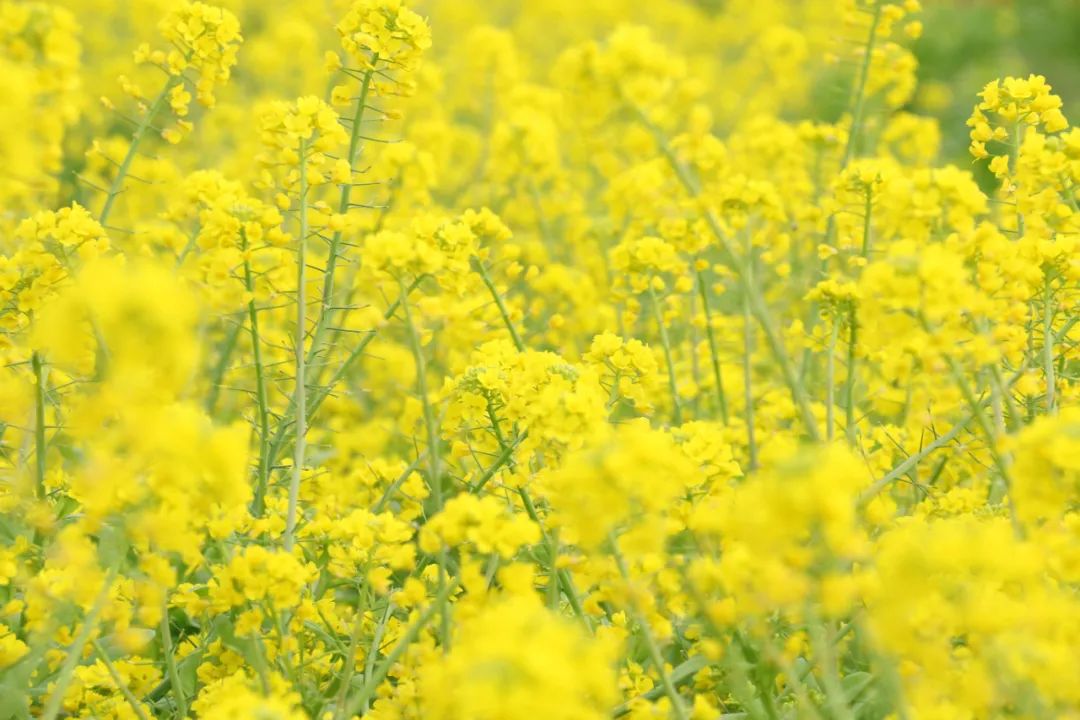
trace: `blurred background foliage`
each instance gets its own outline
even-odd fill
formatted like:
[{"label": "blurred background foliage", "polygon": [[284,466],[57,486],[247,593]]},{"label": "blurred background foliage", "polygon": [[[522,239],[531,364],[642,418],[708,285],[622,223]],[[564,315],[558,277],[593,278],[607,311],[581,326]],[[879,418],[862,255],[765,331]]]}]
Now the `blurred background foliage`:
[{"label": "blurred background foliage", "polygon": [[970,164],[967,154],[968,136],[964,123],[970,115],[974,95],[992,78],[1005,75],[1026,76],[1031,73],[1044,75],[1064,101],[1066,117],[1080,117],[1080,0],[924,0],[924,34],[912,47],[919,60],[920,89],[915,99],[915,110],[940,117],[944,138],[943,155],[945,159]]}]

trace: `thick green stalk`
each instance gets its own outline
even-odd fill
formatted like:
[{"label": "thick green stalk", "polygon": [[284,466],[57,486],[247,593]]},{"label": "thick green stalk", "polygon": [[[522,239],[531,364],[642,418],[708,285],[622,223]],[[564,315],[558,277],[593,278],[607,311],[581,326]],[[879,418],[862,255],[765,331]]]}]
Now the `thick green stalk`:
[{"label": "thick green stalk", "polygon": [[824,629],[824,621],[816,617],[812,607],[808,614],[809,634],[814,652],[818,659],[822,672],[822,681],[825,691],[825,700],[830,712],[830,717],[836,720],[855,720],[855,716],[846,698],[837,667],[837,661],[834,651],[834,639],[826,636]]},{"label": "thick green stalk", "polygon": [[[964,417],[960,420],[947,432],[941,435],[902,462],[862,493],[858,499],[858,505],[864,505],[891,483],[907,474],[915,466],[938,449],[948,444],[976,418],[975,408]],[[1015,374],[1005,385],[1004,389],[1008,390],[1023,374],[1023,370]],[[977,402],[976,407],[981,411],[988,403],[987,398]]]},{"label": "thick green stalk", "polygon": [[[363,675],[365,682],[373,675],[376,656],[382,644],[383,639],[387,626],[395,608],[393,602],[388,602],[382,618],[374,631],[369,651],[365,660],[365,666]],[[362,709],[365,713],[368,708],[368,703],[365,703]]]},{"label": "thick green stalk", "polygon": [[[307,408],[307,419],[309,423],[322,404],[341,380],[363,354],[366,348],[377,336],[373,330],[361,340],[337,369],[327,383],[317,389]],[[273,467],[285,447],[296,416],[295,395],[287,407],[283,418],[277,424],[268,455],[268,466]],[[419,285],[421,279],[419,278],[410,285],[405,296],[399,297],[389,306],[382,317],[386,322],[397,313],[403,299]]]},{"label": "thick green stalk", "polygon": [[166,664],[167,673],[176,704],[178,717],[183,718],[187,717],[187,705],[180,678],[176,661],[174,654],[168,610],[167,597],[163,604],[161,621],[160,626],[162,642],[162,650]]},{"label": "thick green stalk", "polygon": [[294,401],[296,425],[292,474],[289,490],[284,546],[286,551],[291,551],[294,545],[300,487],[306,450],[307,414],[305,350],[306,324],[306,247],[308,232],[307,201],[308,190],[307,173],[307,144],[301,139],[299,148],[300,166],[299,214],[299,233],[297,254],[296,323],[294,343],[295,347],[295,378]]},{"label": "thick green stalk", "polygon": [[503,446],[499,455],[495,460],[482,474],[473,485],[469,488],[469,492],[473,494],[479,493],[483,488],[491,479],[499,469],[508,463],[512,457],[513,452],[527,436],[526,430],[511,442]]},{"label": "thick green stalk", "polygon": [[[989,500],[999,499],[1004,496],[1007,504],[1014,533],[1018,539],[1024,537],[1024,531],[1017,515],[1011,492],[1012,486],[1008,458],[1002,454],[998,446],[998,438],[984,410],[984,403],[976,398],[967,380],[961,371],[956,360],[949,356],[945,356],[953,381],[957,384],[983,435],[989,452],[1000,477],[1000,485],[991,483]],[[999,486],[1001,491],[998,496]]]},{"label": "thick green stalk", "polygon": [[[571,577],[566,570],[557,568],[557,548],[554,548],[527,489],[522,487],[518,492],[529,517],[540,528],[542,539],[549,550],[551,556],[549,572],[561,587],[576,616],[591,630],[591,622],[585,614]],[[521,433],[512,444],[506,443],[497,418],[489,405],[488,409],[493,431],[502,451],[496,461],[475,485],[471,492],[477,492],[486,484],[502,464],[513,462],[512,451],[526,437],[527,431]],[[479,260],[474,258],[474,268],[479,272],[501,313],[504,321],[512,337],[519,352],[523,352],[525,347],[506,311],[500,296]]]},{"label": "thick green stalk", "polygon": [[947,432],[941,435],[918,451],[907,458],[872,485],[859,496],[858,502],[860,506],[870,502],[880,492],[892,483],[906,474],[928,456],[948,444],[974,420],[974,414],[969,414],[959,421]]},{"label": "thick green stalk", "polygon": [[[845,383],[845,432],[848,443],[853,446],[856,444],[855,393],[857,354],[856,356],[858,325],[857,306],[852,302],[849,314],[849,330],[847,360],[847,371]],[[873,197],[871,188],[867,186],[865,194],[863,237],[861,256],[864,260],[868,258],[871,248]],[[880,12],[880,2],[876,11]]]},{"label": "thick green stalk", "polygon": [[[331,323],[335,286],[335,276],[341,247],[342,231],[338,230],[331,236],[326,267],[324,273],[321,300],[321,309],[312,336],[311,350],[308,356],[308,363],[312,364],[320,351],[324,335]],[[362,138],[361,129],[374,75],[374,69],[380,57],[376,54],[372,57],[371,68],[364,73],[360,91],[353,117],[347,158],[351,172],[355,172]],[[344,215],[349,211],[353,185],[351,181],[342,184],[339,197],[338,213]]]},{"label": "thick green stalk", "polygon": [[268,404],[257,309],[254,293],[255,288],[250,262],[246,254],[248,249],[246,234],[241,230],[242,250],[246,253],[243,266],[245,288],[250,297],[248,304],[249,327],[256,380],[256,399],[258,418],[259,440],[259,453],[256,485],[253,503],[253,513],[256,517],[261,516],[264,508],[264,501],[269,479],[269,461],[268,454],[270,437]]},{"label": "thick green stalk", "polygon": [[[852,124],[845,146],[838,173],[843,172],[852,161],[862,129],[866,100],[866,90],[871,68],[872,55],[877,39],[877,32],[881,17],[883,0],[874,0],[874,8],[865,49],[865,53],[856,84],[852,90]],[[870,248],[870,192],[868,188],[862,251],[862,256],[867,258]],[[831,214],[828,219],[825,234],[825,245],[834,245],[837,227],[835,214]],[[817,301],[810,301],[808,308],[806,326],[808,330],[812,328],[817,316]],[[810,349],[806,348],[803,355],[802,372],[805,373],[810,364]],[[853,365],[849,365],[848,374],[853,375]],[[854,360],[854,356],[849,353],[849,360]],[[849,442],[852,437],[848,429]]]}]

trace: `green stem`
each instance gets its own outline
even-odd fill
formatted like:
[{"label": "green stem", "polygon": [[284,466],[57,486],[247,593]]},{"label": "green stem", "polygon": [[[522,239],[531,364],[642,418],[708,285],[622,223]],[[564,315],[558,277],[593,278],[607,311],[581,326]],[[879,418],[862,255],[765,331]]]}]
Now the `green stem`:
[{"label": "green stem", "polygon": [[[784,347],[783,342],[764,297],[746,274],[737,259],[739,255],[731,239],[724,231],[720,220],[712,210],[705,208],[703,216],[712,233],[719,243],[727,265],[731,268],[742,291],[749,297],[751,313],[762,329],[769,349],[779,367],[785,383],[789,389],[807,435],[813,441],[820,440],[820,433],[811,408],[809,398],[794,366]],[[651,132],[661,151],[686,191],[695,199],[701,195],[700,183],[679,160],[663,133],[638,109],[634,108],[640,120]]]},{"label": "green stem", "polygon": [[[650,659],[661,680],[661,686],[671,702],[673,713],[678,720],[689,720],[689,715],[682,697],[676,689],[675,684],[666,669],[664,660],[648,623],[632,598],[631,603],[631,609],[646,645]],[[612,535],[610,542],[613,558],[624,581],[629,585],[630,579],[626,564],[618,548],[616,538]]]},{"label": "green stem", "polygon": [[[458,578],[453,578],[440,591],[432,603],[405,631],[391,652],[379,663],[358,692],[346,702],[344,717],[353,717],[361,707],[365,706],[392,668],[415,640],[419,634],[430,622],[459,584]],[[372,652],[377,651],[372,647]]]},{"label": "green stem", "polygon": [[752,471],[756,469],[758,464],[756,438],[754,424],[754,407],[752,367],[752,357],[754,341],[754,332],[748,298],[744,295],[743,302],[743,351],[742,362],[745,418],[747,436],[748,470]]},{"label": "green stem", "polygon": [[[673,669],[670,675],[671,682],[676,685],[693,678],[694,675],[702,669],[710,665],[710,661],[703,655],[696,655],[688,659]],[[612,712],[612,718],[618,718],[629,714],[636,700],[653,701],[664,695],[666,690],[662,687],[656,687],[640,695],[634,700],[623,703],[616,707]],[[743,713],[721,715],[722,718],[746,717]]]},{"label": "green stem", "polygon": [[709,346],[718,404],[722,419],[725,425],[728,423],[728,410],[722,380],[721,368],[708,294],[703,272],[699,270],[697,274],[698,285],[703,307],[706,323],[706,335]]},{"label": "green stem", "polygon": [[81,659],[83,650],[96,630],[98,618],[108,600],[108,595],[116,572],[114,568],[107,575],[104,583],[89,613],[84,617],[83,624],[77,636],[68,648],[57,679],[40,716],[41,720],[55,720],[61,709],[65,693],[73,678],[74,672]]},{"label": "green stem", "polygon": [[825,690],[825,700],[830,712],[830,717],[836,720],[855,720],[855,716],[847,701],[840,679],[833,645],[834,641],[826,636],[823,626],[823,621],[811,616],[809,633],[814,651],[822,667],[822,680]]},{"label": "green stem", "polygon": [[845,169],[854,156],[857,141],[862,129],[863,116],[865,112],[866,98],[866,90],[870,72],[873,52],[876,44],[876,37],[882,11],[882,0],[875,0],[873,13],[868,36],[865,53],[859,74],[859,79],[855,89],[855,94],[851,128],[848,136],[841,167]]},{"label": "green stem", "polygon": [[[436,507],[436,512],[442,509],[443,501],[441,478],[442,473],[438,424],[428,393],[426,373],[426,363],[419,333],[414,323],[408,301],[403,299],[401,305],[416,367],[417,383],[417,392],[422,405],[424,421],[428,444],[429,484]],[[401,297],[405,298],[407,292],[405,284],[401,282]]]},{"label": "green stem", "polygon": [[[383,637],[388,623],[395,608],[392,602],[388,602],[386,609],[381,620],[374,630],[370,649],[365,660],[364,678],[365,682],[373,675],[375,659],[382,644]],[[365,713],[368,708],[366,701],[362,709]]]},{"label": "green stem", "polygon": [[284,546],[286,551],[291,551],[294,545],[300,487],[305,457],[307,424],[305,352],[304,348],[306,333],[306,247],[308,231],[307,203],[308,199],[307,162],[307,142],[301,139],[299,148],[300,166],[299,213],[299,233],[297,253],[296,323],[294,343],[295,347],[295,379],[294,400],[296,425],[292,474],[289,490]]},{"label": "green stem", "polygon": [[248,245],[245,231],[241,231],[242,250],[245,254],[243,267],[245,288],[250,297],[248,304],[249,327],[256,379],[256,397],[259,433],[259,446],[258,471],[253,503],[253,516],[260,517],[264,509],[264,501],[269,479],[268,444],[270,440],[268,404],[257,309],[254,293],[255,287],[249,258],[247,256]]},{"label": "green stem", "polygon": [[46,467],[47,441],[45,428],[46,376],[42,359],[39,353],[35,351],[30,358],[35,379],[35,495],[40,499],[45,497],[46,491],[45,483]]},{"label": "green stem", "polygon": [[871,248],[871,237],[872,229],[871,222],[873,206],[873,200],[872,185],[866,185],[865,192],[863,239],[861,250],[861,258],[868,259]]},{"label": "green stem", "polygon": [[469,492],[473,494],[479,493],[501,467],[507,464],[511,459],[514,451],[527,436],[527,431],[524,431],[510,443],[503,446],[499,455],[492,464],[487,468],[473,485],[469,488]]},{"label": "green stem", "polygon": [[1046,411],[1048,415],[1056,415],[1056,388],[1053,321],[1054,317],[1054,302],[1051,284],[1051,279],[1048,275],[1044,295],[1044,305],[1043,324],[1044,330],[1043,353],[1043,364],[1046,381]]},{"label": "green stem", "polygon": [[[401,304],[413,354],[417,379],[417,391],[421,403],[428,445],[427,452],[429,476],[429,485],[435,506],[434,510],[437,514],[443,507],[442,471],[438,423],[429,395],[426,376],[427,370],[420,335],[414,323],[408,301],[406,286],[403,280],[399,280]],[[440,636],[444,650],[448,648],[450,632],[448,603],[444,601],[441,611]],[[447,555],[445,547],[441,547],[438,556],[438,589],[442,591],[446,587],[447,569]]]},{"label": "green stem", "polygon": [[209,391],[206,403],[206,411],[208,415],[214,415],[223,382],[224,376],[229,367],[230,360],[242,328],[242,321],[238,321],[230,326],[222,344],[218,359],[213,368],[210,375]]},{"label": "green stem", "polygon": [[[313,364],[321,348],[323,337],[331,323],[335,284],[335,277],[343,232],[339,230],[334,232],[330,240],[321,298],[321,308],[312,337],[311,349],[308,355],[308,364]],[[353,117],[347,158],[351,172],[355,172],[360,146],[362,125],[376,65],[380,61],[377,53],[373,55],[370,67],[364,74],[359,95]],[[345,215],[349,210],[353,184],[351,180],[341,185],[338,207],[338,214]]]},{"label": "green stem", "polygon": [[549,550],[550,556],[549,573],[561,587],[563,593],[566,597],[576,617],[591,631],[592,623],[585,613],[572,579],[567,571],[557,568],[557,550],[553,548],[549,535],[537,512],[534,504],[527,490],[523,487],[517,490],[529,517],[540,528],[542,540]]},{"label": "green stem", "polygon": [[168,610],[168,602],[167,598],[163,601],[162,616],[160,626],[162,641],[162,647],[168,676],[177,707],[178,718],[187,718],[187,703],[180,680],[177,663],[175,659]]},{"label": "green stem", "polygon": [[[1025,132],[1025,125],[1021,120],[1017,120],[1015,124],[1014,133],[1014,142],[1010,154],[1010,170],[1013,177],[1017,173],[1021,149]],[[1017,238],[1022,237],[1025,232],[1026,225],[1024,217],[1017,206],[1016,218],[1017,226]],[[1009,181],[1013,188],[1013,199],[1016,200],[1015,183],[1011,180]]]},{"label": "green stem", "polygon": [[151,126],[154,119],[163,106],[170,92],[181,80],[181,76],[171,75],[160,93],[152,102],[147,112],[140,121],[133,134],[132,139],[126,154],[120,165],[107,193],[106,199],[97,221],[104,226],[107,222],[134,159],[138,148],[147,131]]},{"label": "green stem", "polygon": [[[970,413],[954,425],[950,430],[922,448],[916,453],[908,457],[887,474],[878,480],[859,496],[857,505],[864,505],[891,483],[908,473],[915,466],[935,451],[949,443],[976,418],[974,407]],[[1024,371],[1019,371],[1005,385],[1008,390],[1022,375]],[[985,407],[988,401],[984,399],[975,405],[980,410]]]},{"label": "green stem", "polygon": [[905,475],[927,457],[951,442],[962,431],[967,427],[974,418],[974,414],[969,414],[963,419],[956,423],[948,432],[939,436],[929,444],[907,458],[872,485],[858,497],[858,504],[862,506],[871,501],[876,495],[893,482]]},{"label": "green stem", "polygon": [[497,290],[487,270],[484,266],[480,259],[474,256],[471,260],[471,264],[473,268],[480,276],[492,297],[497,307],[503,321],[510,335],[516,349],[520,352],[524,352],[525,346],[513,323],[503,300],[500,294]]},{"label": "green stem", "polygon": [[845,404],[846,408],[845,425],[845,431],[847,439],[850,445],[854,446],[856,441],[855,396],[857,331],[858,330],[856,306],[852,304],[849,315],[849,330],[847,360],[847,373],[845,381]]},{"label": "green stem", "polygon": [[826,437],[830,443],[834,438],[835,422],[834,418],[835,394],[835,354],[839,331],[839,323],[834,316],[832,325],[826,360]]},{"label": "green stem", "polygon": [[90,641],[93,648],[98,656],[106,667],[111,679],[128,703],[139,720],[149,720],[148,716],[139,702],[125,682],[103,648],[98,641],[95,639]]},{"label": "green stem", "polygon": [[667,329],[655,290],[650,283],[648,292],[653,313],[657,323],[667,368],[668,382],[673,405],[673,423],[677,426],[682,424],[681,413],[681,407],[677,384],[675,369],[671,349],[671,345]]},{"label": "green stem", "polygon": [[[358,607],[349,646],[344,661],[345,665],[341,676],[333,720],[342,720],[348,691],[355,673],[355,657],[359,644],[363,623],[363,611]],[[374,647],[369,650],[374,653]]]},{"label": "green stem", "polygon": [[[309,423],[322,404],[341,380],[363,354],[366,348],[377,336],[373,330],[361,340],[337,369],[327,383],[316,391],[308,409],[307,419]],[[270,451],[268,455],[268,466],[273,467],[284,448],[296,416],[295,397],[292,397],[286,409],[284,417],[278,424],[270,445]],[[403,297],[398,297],[383,314],[382,319],[387,321],[394,316],[400,307]],[[419,285],[421,278],[418,278],[408,289],[406,296]]]}]

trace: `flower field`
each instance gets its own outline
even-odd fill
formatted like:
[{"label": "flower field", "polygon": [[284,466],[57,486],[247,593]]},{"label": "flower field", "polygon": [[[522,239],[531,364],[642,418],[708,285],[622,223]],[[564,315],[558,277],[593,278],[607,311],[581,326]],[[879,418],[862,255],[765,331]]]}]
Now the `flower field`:
[{"label": "flower field", "polygon": [[1067,2],[1019,4],[902,0],[216,0],[0,0],[0,717],[241,720],[688,720],[1080,718],[1080,135],[1066,117],[1080,102],[1076,56],[1043,52],[1052,69],[1027,68],[1008,39],[1080,21]]}]

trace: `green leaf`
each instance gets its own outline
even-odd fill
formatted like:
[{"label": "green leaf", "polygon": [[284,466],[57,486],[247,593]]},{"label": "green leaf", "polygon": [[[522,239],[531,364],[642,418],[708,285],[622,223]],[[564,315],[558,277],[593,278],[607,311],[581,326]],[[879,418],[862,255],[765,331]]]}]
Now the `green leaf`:
[{"label": "green leaf", "polygon": [[25,689],[13,685],[6,681],[0,685],[0,720],[26,720],[30,719],[29,699]]},{"label": "green leaf", "polygon": [[860,698],[872,685],[874,681],[874,677],[868,672],[854,672],[842,678],[841,682],[848,704],[852,703]]},{"label": "green leaf", "polygon": [[98,536],[98,550],[99,560],[103,567],[110,568],[119,568],[125,558],[130,546],[127,538],[123,530],[107,524],[100,532]]}]

